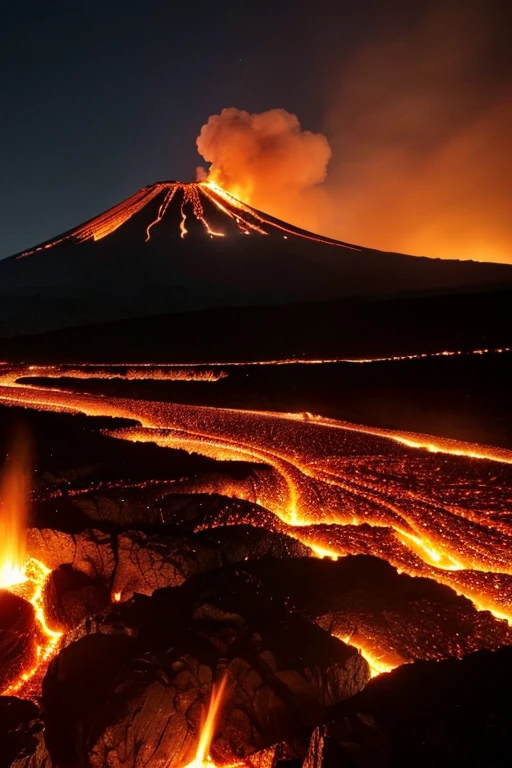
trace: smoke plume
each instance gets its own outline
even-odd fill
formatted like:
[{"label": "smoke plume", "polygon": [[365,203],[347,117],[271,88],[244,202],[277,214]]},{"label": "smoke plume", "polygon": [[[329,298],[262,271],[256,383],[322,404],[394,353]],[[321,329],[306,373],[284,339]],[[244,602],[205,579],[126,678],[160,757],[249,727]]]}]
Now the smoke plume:
[{"label": "smoke plume", "polygon": [[[432,0],[425,11],[401,33],[376,35],[334,72],[329,72],[330,105],[324,118],[327,137],[302,130],[296,117],[281,109],[254,115],[231,108],[209,119],[197,141],[199,153],[210,163],[210,176],[229,191],[268,213],[323,234],[375,248],[441,257],[512,262],[512,226],[510,222],[510,200],[512,196],[512,76],[507,37],[509,28],[493,0]],[[332,161],[326,174],[332,147]]]},{"label": "smoke plume", "polygon": [[318,184],[324,181],[331,150],[325,136],[302,130],[298,118],[283,109],[274,109],[255,115],[235,108],[226,108],[218,115],[213,115],[203,127],[197,140],[198,151],[210,165],[208,178],[255,207],[289,220],[297,217]]}]

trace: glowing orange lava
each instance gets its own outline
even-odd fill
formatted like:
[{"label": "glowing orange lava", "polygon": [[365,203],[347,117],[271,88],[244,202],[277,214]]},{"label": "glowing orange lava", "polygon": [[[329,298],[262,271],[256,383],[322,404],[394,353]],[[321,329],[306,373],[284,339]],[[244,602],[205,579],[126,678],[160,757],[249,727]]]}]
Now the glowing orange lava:
[{"label": "glowing orange lava", "polygon": [[131,197],[106,212],[73,230],[61,237],[21,253],[17,258],[24,258],[40,251],[49,249],[67,240],[82,242],[88,240],[98,241],[114,232],[129,219],[143,208],[165,189],[165,185],[157,184],[150,187],[141,189]]},{"label": "glowing orange lava", "polygon": [[30,376],[35,378],[39,375],[46,377],[51,377],[53,373],[57,377],[66,377],[76,379],[121,379],[129,381],[140,381],[144,380],[216,382],[227,377],[228,373],[218,368],[214,370],[206,368],[197,369],[192,366],[176,366],[178,367],[147,365],[122,365],[118,364],[105,366],[98,364],[84,366],[30,366]]},{"label": "glowing orange lava", "polygon": [[43,589],[50,570],[39,560],[25,557],[25,537],[29,483],[28,454],[25,439],[18,439],[8,460],[0,490],[0,587],[8,590],[31,603],[34,609],[40,640],[36,648],[36,662],[26,670],[0,694],[7,695],[18,693],[31,681],[41,668],[44,662],[48,661],[56,650],[62,633],[52,631],[47,625],[43,607]]},{"label": "glowing orange lava", "polygon": [[179,233],[182,240],[189,234],[188,222],[190,217],[194,218],[202,225],[204,235],[212,239],[227,237],[227,232],[217,230],[209,221],[204,206],[216,209],[222,213],[234,224],[233,233],[246,235],[257,234],[282,238],[297,237],[332,246],[361,251],[361,248],[331,239],[313,235],[292,226],[287,226],[254,210],[241,201],[212,182],[191,183],[171,182],[159,182],[142,189],[132,196],[95,218],[66,233],[62,236],[19,254],[16,258],[23,258],[52,248],[64,242],[82,243],[88,241],[98,241],[112,234],[148,205],[156,205],[156,200],[160,199],[160,203],[156,211],[156,216],[145,229],[145,244],[150,243],[156,227],[163,221],[173,205],[179,205]]},{"label": "glowing orange lava", "polygon": [[[185,405],[88,394],[19,383],[20,377],[61,377],[66,367],[4,367],[0,375],[0,401],[19,406],[130,419],[139,425],[107,433],[120,439],[151,442],[224,460],[248,461],[269,468],[242,493],[230,478],[223,489],[206,486],[196,492],[224,493],[257,502],[275,515],[279,529],[308,545],[320,558],[366,553],[386,560],[400,572],[425,577],[448,586],[473,601],[474,605],[512,623],[512,530],[508,515],[512,451],[430,436],[368,427],[302,413],[278,413]],[[387,651],[366,637],[349,640],[366,656],[375,670],[396,664]],[[83,366],[81,378],[98,377],[92,366]]]},{"label": "glowing orange lava", "polygon": [[[276,233],[284,233],[283,238],[288,240],[288,236],[299,236],[304,239],[320,243],[361,251],[361,247],[324,237],[313,235],[290,226],[285,226],[274,219],[268,218],[259,213],[239,199],[225,190],[213,181],[201,182],[201,186],[211,201],[223,212],[234,218],[239,227],[245,234],[249,234],[251,230],[261,234]],[[234,214],[232,208],[236,208]]]},{"label": "glowing orange lava", "polygon": [[22,570],[22,580],[17,584],[11,586],[10,591],[31,603],[34,609],[41,640],[36,649],[36,661],[34,665],[23,672],[20,677],[8,686],[0,695],[10,695],[19,694],[26,688],[30,693],[30,684],[36,676],[42,672],[45,663],[49,661],[56,651],[63,633],[51,630],[47,625],[43,603],[43,590],[50,571],[43,563],[33,558],[28,558]]},{"label": "glowing orange lava", "polygon": [[25,580],[24,566],[25,562],[25,534],[27,518],[27,504],[29,485],[28,455],[26,441],[19,435],[7,462],[0,487],[0,588],[8,588]]},{"label": "glowing orange lava", "polygon": [[354,639],[352,635],[338,636],[343,642],[356,648],[367,662],[370,669],[370,675],[372,678],[382,674],[390,672],[402,663],[401,661],[393,662],[384,660],[384,655],[376,653],[359,639]]},{"label": "glowing orange lava", "polygon": [[242,762],[238,762],[220,765],[214,762],[210,754],[210,749],[218,722],[219,713],[222,703],[228,677],[224,675],[219,684],[213,687],[209,706],[206,718],[202,726],[198,745],[195,757],[185,768],[242,768],[244,764]]},{"label": "glowing orange lava", "polygon": [[[444,357],[481,356],[491,354],[502,354],[512,352],[512,347],[466,350],[450,350],[383,357],[353,358],[338,357],[324,358],[285,358],[251,361],[213,361],[197,363],[193,362],[180,362],[156,364],[151,362],[127,363],[87,363],[80,366],[66,365],[53,366],[49,365],[29,366],[30,371],[41,369],[43,376],[50,376],[51,369],[58,370],[62,376],[62,370],[76,378],[91,378],[90,370],[99,371],[98,378],[111,378],[115,375],[136,379],[142,378],[153,379],[178,379],[180,375],[179,370],[183,371],[183,380],[187,380],[194,375],[194,369],[201,369],[195,373],[202,380],[216,380],[217,370],[204,370],[223,368],[300,365],[320,365],[340,363],[361,364],[370,364],[384,362],[396,362]],[[124,373],[107,373],[106,368],[109,371],[119,369],[129,369]],[[0,364],[9,367],[9,363],[5,362]],[[225,373],[221,377],[229,374]]]}]

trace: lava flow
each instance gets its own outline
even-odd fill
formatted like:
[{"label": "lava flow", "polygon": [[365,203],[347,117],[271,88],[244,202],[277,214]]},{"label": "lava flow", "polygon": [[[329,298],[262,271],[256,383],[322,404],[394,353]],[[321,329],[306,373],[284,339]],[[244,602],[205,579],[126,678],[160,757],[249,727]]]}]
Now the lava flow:
[{"label": "lava flow", "polygon": [[[65,368],[4,367],[0,376],[0,402],[27,407],[130,419],[138,425],[107,433],[122,440],[154,442],[162,446],[198,453],[221,461],[247,461],[258,467],[249,486],[228,477],[211,485],[197,481],[182,490],[187,493],[218,493],[257,503],[269,511],[272,519],[264,525],[300,540],[319,556],[340,557],[349,554],[370,554],[387,561],[399,572],[426,578],[448,586],[471,600],[478,610],[491,611],[495,617],[512,623],[512,532],[507,501],[510,496],[512,451],[411,433],[367,427],[306,414],[263,412],[174,404],[74,392],[27,383],[30,376],[63,377]],[[367,657],[376,674],[407,660],[393,655],[393,644],[351,627],[338,633]],[[90,366],[83,366],[80,379],[97,376]],[[243,519],[237,522],[258,525],[258,520]],[[424,649],[417,647],[416,658],[421,658]]]},{"label": "lava flow", "polygon": [[7,590],[31,604],[34,611],[37,639],[32,657],[24,660],[23,668],[15,679],[11,679],[0,695],[10,695],[23,692],[27,695],[31,694],[30,686],[34,679],[56,650],[62,633],[53,631],[47,626],[43,604],[43,591],[46,580],[50,571],[41,561],[25,557],[25,536],[29,483],[28,460],[25,440],[19,439],[9,457],[0,491],[0,589]]},{"label": "lava flow", "polygon": [[[189,234],[189,222],[194,220],[200,224],[203,234],[210,238],[222,238],[228,235],[245,235],[256,234],[283,238],[296,237],[328,245],[360,251],[360,247],[314,235],[266,216],[247,205],[211,182],[187,183],[169,181],[156,183],[139,191],[126,200],[102,214],[55,239],[21,253],[16,258],[20,259],[52,248],[66,241],[78,243],[101,240],[113,233],[148,206],[160,202],[155,217],[145,229],[145,242],[149,243],[158,225],[167,220],[179,220],[179,234],[182,240]],[[208,210],[216,215],[222,212],[225,230],[220,230],[209,221]],[[177,205],[178,217],[171,211]]]}]

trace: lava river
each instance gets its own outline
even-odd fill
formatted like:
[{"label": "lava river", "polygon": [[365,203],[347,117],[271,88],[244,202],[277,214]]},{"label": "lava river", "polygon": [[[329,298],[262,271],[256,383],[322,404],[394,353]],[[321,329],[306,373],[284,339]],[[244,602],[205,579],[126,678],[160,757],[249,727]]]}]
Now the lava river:
[{"label": "lava river", "polygon": [[[246,411],[108,397],[20,383],[21,377],[63,377],[65,368],[36,366],[0,366],[0,403],[45,410],[79,412],[92,416],[120,417],[133,420],[134,426],[109,432],[115,438],[134,441],[151,441],[163,446],[194,452],[222,461],[239,460],[262,464],[262,471],[250,486],[226,477],[223,487],[188,487],[187,492],[216,492],[256,502],[272,513],[280,528],[310,546],[320,556],[338,557],[349,554],[370,554],[386,560],[400,572],[426,577],[449,586],[472,601],[479,610],[490,610],[496,617],[512,623],[512,528],[509,511],[512,494],[512,451],[423,435],[376,429],[305,414]],[[378,673],[395,665],[386,661],[386,648],[368,647],[364,638],[353,640]],[[98,378],[98,374],[85,366],[78,378]],[[268,520],[251,520],[252,525],[268,525]]]}]

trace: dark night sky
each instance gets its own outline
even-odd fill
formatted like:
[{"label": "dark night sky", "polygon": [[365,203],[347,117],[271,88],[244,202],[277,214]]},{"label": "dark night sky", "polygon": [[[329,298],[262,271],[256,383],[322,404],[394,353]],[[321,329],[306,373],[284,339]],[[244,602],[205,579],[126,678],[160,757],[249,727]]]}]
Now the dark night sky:
[{"label": "dark night sky", "polygon": [[107,208],[144,185],[163,178],[192,179],[198,162],[194,140],[208,116],[230,105],[256,112],[280,106],[297,113],[304,127],[329,133],[325,118],[330,95],[330,80],[360,45],[377,34],[401,35],[416,12],[419,4],[400,2],[329,0],[278,0],[201,2],[84,0],[18,0],[3,4],[0,19],[1,96],[3,113],[0,129],[1,204],[0,209],[0,258],[57,234]]}]

